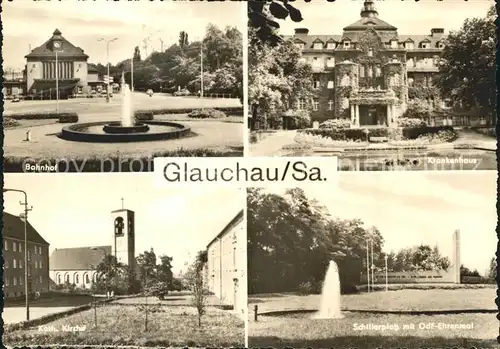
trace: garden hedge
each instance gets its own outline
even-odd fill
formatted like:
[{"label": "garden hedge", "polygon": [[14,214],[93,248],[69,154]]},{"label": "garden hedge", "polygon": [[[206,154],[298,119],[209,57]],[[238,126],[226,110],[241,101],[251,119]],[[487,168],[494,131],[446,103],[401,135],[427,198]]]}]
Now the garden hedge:
[{"label": "garden hedge", "polygon": [[154,171],[153,160],[156,157],[239,157],[243,156],[243,146],[229,151],[219,151],[207,148],[189,149],[180,148],[174,151],[162,152],[156,153],[149,157],[135,157],[125,158],[119,155],[110,155],[105,158],[78,158],[69,160],[58,158],[47,158],[41,159],[12,156],[4,156],[4,172],[27,172],[23,165],[29,164],[32,165],[47,165],[54,166],[57,172],[67,173],[84,172],[150,172]]},{"label": "garden hedge", "polygon": [[[353,141],[366,141],[367,135],[364,128],[346,129],[328,129],[306,129],[299,131],[307,134],[325,137],[333,140],[344,141],[352,140]],[[456,134],[452,126],[423,126],[421,127],[405,127],[401,128],[403,137],[405,139],[412,140],[424,135],[432,135],[437,134],[443,131],[447,131]],[[393,128],[384,127],[382,128],[369,128],[368,137],[386,137],[390,138]]]},{"label": "garden hedge", "polygon": [[210,109],[199,109],[191,111],[188,115],[188,117],[198,119],[219,119],[226,118],[227,116],[223,111],[217,110],[208,108]]},{"label": "garden hedge", "polygon": [[225,113],[231,115],[243,116],[243,107],[218,107],[216,108],[183,108],[179,109],[163,108],[157,109],[137,110],[135,114],[151,113],[154,115],[177,114],[188,114],[192,112],[198,110],[207,109],[214,109]]},{"label": "garden hedge", "polygon": [[58,119],[60,123],[74,123],[78,122],[78,114],[73,112],[59,112],[61,113],[53,112],[39,112],[35,113],[28,113],[10,114],[5,116],[13,119],[20,120],[41,120]]}]

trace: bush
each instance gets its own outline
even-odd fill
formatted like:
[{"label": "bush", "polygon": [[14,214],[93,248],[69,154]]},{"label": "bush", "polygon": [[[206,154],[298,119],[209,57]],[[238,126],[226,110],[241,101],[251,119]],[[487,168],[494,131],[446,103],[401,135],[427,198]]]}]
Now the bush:
[{"label": "bush", "polygon": [[198,109],[191,111],[188,115],[188,117],[192,118],[205,119],[209,118],[211,119],[215,119],[226,118],[227,116],[225,113],[219,110],[213,109]]},{"label": "bush", "polygon": [[168,284],[165,282],[157,282],[152,285],[149,286],[147,290],[148,294],[149,294],[156,297],[160,300],[164,300],[165,296],[167,296],[169,291],[168,288]]},{"label": "bush", "polygon": [[[179,114],[188,114],[194,111],[200,109],[186,108],[177,109],[165,108],[161,108],[158,109],[137,110],[135,114],[149,113],[153,113],[153,115]],[[243,107],[221,107],[217,108],[210,108],[212,109],[224,112],[225,113],[231,115],[243,116]]]},{"label": "bush", "polygon": [[315,282],[308,281],[306,282],[300,283],[298,286],[298,290],[299,294],[306,295],[318,293],[317,286]]},{"label": "bush", "polygon": [[424,120],[416,118],[399,118],[397,121],[397,125],[400,127],[405,127],[409,128],[414,127],[425,127],[428,125],[427,124]]},{"label": "bush", "polygon": [[18,126],[21,124],[18,121],[10,117],[4,117],[3,122],[3,127],[5,128],[9,128]]},{"label": "bush", "polygon": [[350,120],[344,119],[331,119],[325,121],[319,125],[320,130],[321,129],[348,129],[352,126]]},{"label": "bush", "polygon": [[311,120],[309,111],[305,110],[291,110],[286,113],[286,116],[290,118],[291,123],[288,128],[291,129],[301,129],[305,128],[310,127],[311,123]]},{"label": "bush", "polygon": [[433,127],[425,126],[423,127],[406,127],[402,129],[403,133],[403,137],[410,140],[437,135],[442,138],[447,142],[456,141],[457,135],[455,131],[452,126],[435,126]]},{"label": "bush", "polygon": [[423,101],[419,100],[420,99],[416,99],[414,100],[409,102],[406,110],[403,115],[403,118],[416,119],[429,119],[431,115],[431,109],[425,105],[424,105]]},{"label": "bush", "polygon": [[78,114],[73,112],[59,112],[61,113],[53,112],[43,112],[39,113],[29,113],[11,114],[6,117],[18,120],[42,120],[55,119],[59,119],[59,122],[64,123],[69,123],[78,122]]},{"label": "bush", "polygon": [[138,121],[150,121],[154,119],[154,115],[153,112],[147,111],[138,111],[140,112],[135,112],[135,120]]},{"label": "bush", "polygon": [[74,123],[78,122],[78,114],[74,113],[61,113],[59,116],[59,123]]}]

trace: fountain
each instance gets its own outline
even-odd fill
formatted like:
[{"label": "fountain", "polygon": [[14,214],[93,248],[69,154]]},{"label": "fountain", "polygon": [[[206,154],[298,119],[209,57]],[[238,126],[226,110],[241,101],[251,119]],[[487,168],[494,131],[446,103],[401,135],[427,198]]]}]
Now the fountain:
[{"label": "fountain", "polygon": [[313,319],[336,319],[343,318],[343,315],[341,314],[340,297],[341,299],[340,285],[339,272],[337,264],[332,260],[329,264],[325,277],[322,289],[321,300],[319,311],[313,316]]},{"label": "fountain", "polygon": [[108,124],[103,127],[104,132],[108,133],[117,134],[124,134],[145,132],[149,131],[149,126],[145,124],[141,123],[136,123],[132,107],[131,92],[128,84],[123,84],[121,89],[123,98],[121,116],[121,122],[113,122]]},{"label": "fountain", "polygon": [[105,142],[109,143],[116,142],[131,142],[164,140],[178,138],[191,134],[190,128],[182,124],[165,121],[152,120],[153,116],[151,112],[151,120],[137,122],[132,105],[132,96],[129,85],[125,84],[122,76],[121,92],[122,98],[120,121],[114,121],[83,123],[74,124],[63,128],[60,137],[66,140],[86,142]]}]

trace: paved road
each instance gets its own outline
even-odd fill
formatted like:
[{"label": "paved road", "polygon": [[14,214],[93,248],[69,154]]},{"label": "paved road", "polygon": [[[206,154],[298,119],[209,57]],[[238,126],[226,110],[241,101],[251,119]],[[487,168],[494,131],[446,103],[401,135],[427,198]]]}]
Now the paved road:
[{"label": "paved road", "polygon": [[[202,99],[194,97],[177,97],[158,94],[150,97],[142,93],[133,93],[133,105],[134,109],[145,109],[168,108],[176,109],[189,108],[232,107],[241,107],[242,105],[238,99],[210,99],[206,98]],[[122,96],[116,94],[108,104],[104,98],[86,99],[72,99],[59,101],[59,110],[66,112],[73,112],[89,114],[115,113],[119,116],[121,109]],[[6,101],[4,105],[5,115],[16,113],[57,111],[57,101],[24,101],[17,103]]]}]

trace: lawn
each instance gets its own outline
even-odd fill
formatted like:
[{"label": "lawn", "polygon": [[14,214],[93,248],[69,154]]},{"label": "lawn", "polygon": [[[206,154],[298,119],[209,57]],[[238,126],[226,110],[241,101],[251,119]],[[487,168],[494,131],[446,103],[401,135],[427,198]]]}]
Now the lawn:
[{"label": "lawn", "polygon": [[[155,346],[226,347],[236,346],[243,347],[245,340],[244,322],[236,317],[225,311],[209,307],[202,319],[202,328],[198,327],[196,311],[193,307],[183,306],[177,306],[149,305],[148,310],[148,330],[145,332],[145,312],[142,306],[111,303],[97,308],[98,327],[94,327],[94,310],[89,310],[37,327],[4,334],[3,342],[7,345],[15,346],[32,345],[122,345]],[[64,326],[80,326],[81,331],[70,332],[64,331]]]},{"label": "lawn", "polygon": [[[284,310],[317,310],[320,299],[319,295],[300,296],[287,294],[259,295],[249,297],[249,346],[256,347],[268,346],[279,347],[290,346],[295,348],[312,347],[316,348],[345,347],[370,348],[381,347],[404,347],[408,348],[437,347],[469,347],[495,348],[496,338],[498,334],[498,321],[493,313],[462,313],[450,315],[423,315],[377,314],[350,312],[357,310],[394,311],[497,310],[494,300],[496,295],[495,287],[481,289],[429,290],[406,290],[368,293],[342,296],[343,319],[327,320],[313,320],[311,312],[296,313],[266,316],[262,313]],[[253,305],[258,305],[260,314],[256,323],[253,318]],[[471,329],[449,328],[450,325],[468,325]],[[361,324],[373,327],[359,328]],[[374,328],[378,325],[386,325],[386,327]],[[434,327],[420,329],[425,325]],[[441,329],[438,324],[446,324]]]}]

